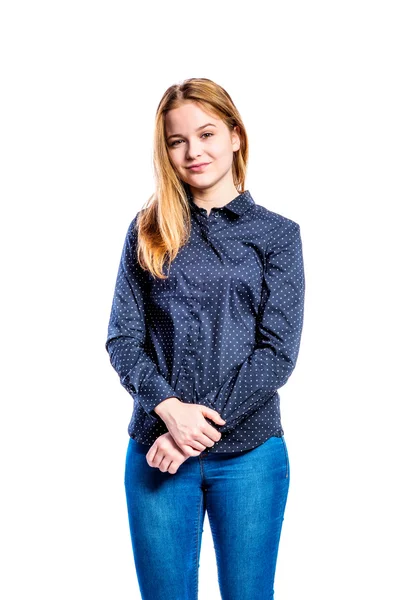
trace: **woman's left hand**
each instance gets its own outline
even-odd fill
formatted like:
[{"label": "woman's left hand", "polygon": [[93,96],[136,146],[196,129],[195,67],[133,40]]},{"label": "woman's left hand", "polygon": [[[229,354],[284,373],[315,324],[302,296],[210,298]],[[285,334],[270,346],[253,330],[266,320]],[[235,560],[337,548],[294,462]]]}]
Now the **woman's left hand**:
[{"label": "woman's left hand", "polygon": [[176,473],[180,465],[188,459],[190,455],[197,456],[203,452],[192,448],[191,449],[191,454],[189,455],[184,454],[174,440],[169,432],[167,432],[158,437],[146,454],[146,459],[150,467],[158,468],[163,472],[168,472],[172,474]]}]

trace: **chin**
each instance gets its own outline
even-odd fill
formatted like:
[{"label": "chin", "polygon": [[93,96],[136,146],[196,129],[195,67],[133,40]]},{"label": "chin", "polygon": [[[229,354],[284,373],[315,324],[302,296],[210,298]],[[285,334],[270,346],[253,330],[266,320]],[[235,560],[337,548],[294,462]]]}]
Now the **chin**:
[{"label": "chin", "polygon": [[202,174],[198,175],[198,173],[195,177],[193,176],[188,177],[187,182],[194,187],[198,188],[204,185],[207,187],[213,183],[214,181],[217,181],[217,179],[215,180],[214,177],[206,177]]}]

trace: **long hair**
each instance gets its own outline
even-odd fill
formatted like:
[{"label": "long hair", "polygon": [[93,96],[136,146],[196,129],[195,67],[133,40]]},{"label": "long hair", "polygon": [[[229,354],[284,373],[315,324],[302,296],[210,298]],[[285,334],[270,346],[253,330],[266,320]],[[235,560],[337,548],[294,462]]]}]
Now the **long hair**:
[{"label": "long hair", "polygon": [[153,276],[162,279],[166,278],[163,269],[166,259],[169,267],[181,247],[188,241],[191,230],[191,217],[188,197],[189,185],[180,179],[170,160],[165,135],[165,115],[169,110],[177,108],[187,101],[197,103],[205,111],[216,116],[223,121],[231,131],[237,125],[240,139],[240,148],[234,153],[232,166],[233,182],[239,194],[245,191],[245,180],[248,158],[248,140],[245,128],[239,113],[229,95],[221,86],[206,78],[189,78],[178,84],[174,84],[166,90],[158,106],[155,119],[153,150],[153,160],[155,183],[155,193],[147,199],[146,207],[139,211],[136,222],[137,232],[137,259],[142,268],[149,271]]}]

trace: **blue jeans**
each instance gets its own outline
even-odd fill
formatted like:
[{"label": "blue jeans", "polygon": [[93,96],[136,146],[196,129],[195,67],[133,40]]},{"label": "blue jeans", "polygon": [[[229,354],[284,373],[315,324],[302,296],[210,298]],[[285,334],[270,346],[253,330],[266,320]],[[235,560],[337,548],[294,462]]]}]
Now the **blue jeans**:
[{"label": "blue jeans", "polygon": [[198,600],[198,572],[204,516],[207,511],[216,556],[219,588],[223,600],[272,600],[274,596],[274,579],[280,538],[290,479],[288,453],[284,436],[270,438],[259,446],[242,453],[206,454],[188,458],[173,475],[148,465],[146,458],[149,447],[130,438],[127,451],[124,482],[126,494],[129,523],[135,566],[142,600]]}]

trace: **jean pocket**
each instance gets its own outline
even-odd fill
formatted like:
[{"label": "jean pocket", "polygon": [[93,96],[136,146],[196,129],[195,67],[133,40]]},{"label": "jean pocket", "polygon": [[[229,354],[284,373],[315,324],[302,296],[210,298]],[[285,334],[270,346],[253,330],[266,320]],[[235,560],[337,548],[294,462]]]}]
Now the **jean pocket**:
[{"label": "jean pocket", "polygon": [[289,456],[286,442],[284,436],[284,435],[280,437],[280,438],[282,442],[284,452],[284,456],[286,468],[286,478],[290,477],[289,476],[290,469]]}]

